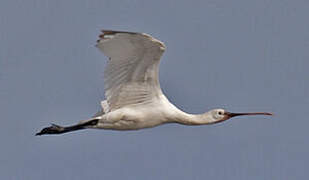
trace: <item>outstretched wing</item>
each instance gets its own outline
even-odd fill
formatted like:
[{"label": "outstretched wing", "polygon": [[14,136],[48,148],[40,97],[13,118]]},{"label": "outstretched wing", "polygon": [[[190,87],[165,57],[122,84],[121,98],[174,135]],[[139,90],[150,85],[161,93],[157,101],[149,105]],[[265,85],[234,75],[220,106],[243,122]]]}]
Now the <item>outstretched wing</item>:
[{"label": "outstretched wing", "polygon": [[106,30],[102,30],[103,34],[101,34],[96,46],[109,58],[107,66],[104,72],[104,84],[105,96],[107,100],[108,107],[110,111],[127,106],[144,104],[145,103],[151,103],[154,99],[159,97],[162,93],[158,78],[160,57],[161,57],[165,49],[165,45],[163,43],[149,35],[143,33],[125,32]]}]

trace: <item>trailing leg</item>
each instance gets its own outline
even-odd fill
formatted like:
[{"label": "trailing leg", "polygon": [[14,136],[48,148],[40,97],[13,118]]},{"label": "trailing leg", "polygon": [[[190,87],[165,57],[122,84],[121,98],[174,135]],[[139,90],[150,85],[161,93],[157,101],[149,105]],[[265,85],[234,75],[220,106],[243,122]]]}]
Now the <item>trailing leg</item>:
[{"label": "trailing leg", "polygon": [[51,124],[53,125],[42,129],[40,132],[36,133],[36,136],[40,135],[53,134],[61,134],[73,131],[80,130],[84,129],[90,126],[93,126],[97,124],[99,120],[99,118],[93,118],[95,119],[91,119],[85,122],[82,122],[72,126],[65,126],[65,127],[54,124]]}]

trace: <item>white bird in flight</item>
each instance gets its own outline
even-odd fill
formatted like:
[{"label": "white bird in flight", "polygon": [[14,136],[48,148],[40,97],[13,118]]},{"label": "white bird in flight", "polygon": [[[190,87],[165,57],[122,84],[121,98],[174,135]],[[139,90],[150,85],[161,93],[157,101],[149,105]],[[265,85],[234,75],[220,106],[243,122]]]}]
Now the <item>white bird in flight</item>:
[{"label": "white bird in flight", "polygon": [[177,123],[185,125],[204,125],[222,122],[232,117],[246,115],[273,115],[266,112],[242,113],[232,113],[222,109],[215,109],[202,114],[190,114],[182,111],[173,105],[162,92],[158,79],[160,58],[165,50],[165,45],[160,41],[147,34],[143,33],[129,32],[106,30],[102,30],[102,34],[98,37],[100,38],[97,42],[96,47],[109,57],[108,64],[104,71],[104,87],[106,100],[101,101],[101,110],[90,119],[81,121],[75,125],[65,127],[53,124],[49,127],[44,128],[35,135],[54,134],[60,134],[72,131],[84,129],[99,129],[122,130],[135,130],[154,127],[166,123]]}]

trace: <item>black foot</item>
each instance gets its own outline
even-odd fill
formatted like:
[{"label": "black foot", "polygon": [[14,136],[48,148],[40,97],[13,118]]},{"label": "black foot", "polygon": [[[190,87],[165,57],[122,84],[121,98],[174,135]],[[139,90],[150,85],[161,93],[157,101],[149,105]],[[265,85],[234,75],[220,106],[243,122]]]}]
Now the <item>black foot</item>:
[{"label": "black foot", "polygon": [[49,134],[60,134],[65,132],[65,128],[61,126],[54,124],[51,125],[53,126],[47,127],[43,129],[39,132],[35,134],[36,136],[40,135]]},{"label": "black foot", "polygon": [[80,124],[78,124],[70,126],[63,127],[55,124],[51,124],[53,125],[49,127],[47,127],[43,129],[39,132],[35,134],[36,136],[40,135],[51,134],[60,134],[68,132],[73,131],[84,129],[88,127],[92,127],[96,125],[98,123],[99,119],[92,119],[87,122]]}]

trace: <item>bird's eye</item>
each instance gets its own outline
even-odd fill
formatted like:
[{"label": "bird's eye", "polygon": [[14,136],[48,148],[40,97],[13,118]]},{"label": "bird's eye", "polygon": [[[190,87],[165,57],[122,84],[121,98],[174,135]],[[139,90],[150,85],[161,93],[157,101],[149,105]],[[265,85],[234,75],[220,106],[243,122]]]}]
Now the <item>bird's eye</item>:
[{"label": "bird's eye", "polygon": [[221,115],[223,114],[222,111],[219,111],[218,114]]}]

